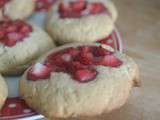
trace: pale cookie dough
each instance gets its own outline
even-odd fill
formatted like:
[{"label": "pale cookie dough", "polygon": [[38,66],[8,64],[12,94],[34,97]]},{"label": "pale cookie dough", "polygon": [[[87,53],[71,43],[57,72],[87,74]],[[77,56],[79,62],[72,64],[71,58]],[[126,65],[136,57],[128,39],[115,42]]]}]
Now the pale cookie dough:
[{"label": "pale cookie dough", "polygon": [[1,75],[0,76],[0,110],[4,104],[5,101],[8,95],[8,89],[7,84],[6,84],[4,79],[3,79]]},{"label": "pale cookie dough", "polygon": [[33,13],[35,8],[35,4],[34,0],[10,0],[1,8],[0,9],[0,20],[3,20],[5,16],[6,17],[7,17],[13,20],[18,19],[24,19],[28,17]]},{"label": "pale cookie dough", "polygon": [[[31,69],[30,67],[24,74],[20,82],[20,94],[25,100],[29,106],[33,108],[38,112],[42,114],[46,117],[52,120],[55,118],[75,118],[96,116],[105,112],[107,113],[112,111],[114,109],[120,108],[127,100],[133,87],[139,82],[139,74],[138,67],[134,61],[129,57],[124,54],[118,52],[114,54],[124,63],[121,66],[117,67],[96,66],[96,70],[98,71],[98,74],[94,80],[85,83],[81,83],[73,79],[68,73],[60,72],[52,72],[49,78],[44,79],[40,79],[33,81],[28,79],[28,73]],[[37,61],[37,67],[31,72],[40,73],[44,73],[40,75],[46,75],[46,72],[40,64],[43,63],[47,56],[65,48],[74,47],[85,45],[90,45],[97,46],[97,44],[70,44],[54,49],[46,55]]]},{"label": "pale cookie dough", "polygon": [[[5,40],[2,40],[7,36],[4,36],[4,38],[1,38],[0,43],[0,73],[7,75],[9,74],[13,74],[13,75],[21,73],[36,59],[43,54],[48,51],[52,48],[56,46],[55,45],[49,35],[44,31],[40,28],[30,23],[26,23],[31,26],[32,30],[27,37],[25,37],[20,41],[19,41],[13,45],[12,42],[14,39],[15,36],[15,38],[19,35],[16,35],[14,36],[14,31],[11,38],[11,41],[7,42],[5,42]],[[24,30],[26,29],[25,27]],[[2,42],[4,41],[4,43]],[[13,37],[13,40],[12,39]]]},{"label": "pale cookie dough", "polygon": [[101,14],[101,13],[94,15],[83,16],[79,18],[66,18],[64,19],[60,18],[60,16],[58,12],[58,8],[61,1],[57,2],[50,10],[47,17],[46,16],[45,27],[48,32],[57,43],[62,44],[73,42],[93,42],[106,37],[107,36],[112,32],[114,28],[114,24],[116,20],[117,16],[117,12],[115,7],[113,3],[109,0],[87,0],[87,1],[92,3],[93,2],[103,3],[108,10],[110,12],[111,16],[107,14]]}]

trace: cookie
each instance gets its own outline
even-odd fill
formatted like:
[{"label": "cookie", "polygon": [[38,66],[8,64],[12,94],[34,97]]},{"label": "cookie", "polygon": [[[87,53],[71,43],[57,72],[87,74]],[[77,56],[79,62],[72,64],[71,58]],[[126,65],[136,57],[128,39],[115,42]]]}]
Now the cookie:
[{"label": "cookie", "polygon": [[6,83],[5,82],[5,81],[1,75],[0,76],[0,109],[1,109],[8,95],[8,88]]},{"label": "cookie", "polygon": [[46,18],[45,23],[45,27],[48,32],[57,43],[62,44],[73,42],[92,42],[105,38],[113,31],[114,27],[114,22],[116,21],[117,15],[116,9],[114,5],[111,1],[107,0],[76,0],[78,1],[68,0],[68,2],[66,2],[61,0],[55,4],[49,12]]},{"label": "cookie", "polygon": [[93,44],[82,44],[70,44],[54,49],[44,56],[37,61],[25,72],[20,83],[20,94],[24,99],[28,105],[40,113],[51,119],[58,118],[90,117],[99,115],[103,113],[107,113],[124,105],[126,101],[129,96],[133,86],[138,85],[139,81],[139,74],[138,67],[135,62],[131,58],[124,54],[115,51],[110,47],[105,46],[107,45]]},{"label": "cookie", "polygon": [[34,10],[35,6],[35,4],[34,0],[1,0],[0,3],[0,20],[7,19],[8,19],[8,18],[13,20],[18,19],[22,19],[26,18],[32,14]]},{"label": "cookie", "polygon": [[54,44],[52,40],[46,32],[45,32],[40,28],[32,24],[22,20],[16,20],[14,21],[6,21],[0,22],[0,73],[8,75],[9,74],[18,74],[24,71],[28,66],[31,62],[32,62],[38,57],[49,50],[54,47]]}]

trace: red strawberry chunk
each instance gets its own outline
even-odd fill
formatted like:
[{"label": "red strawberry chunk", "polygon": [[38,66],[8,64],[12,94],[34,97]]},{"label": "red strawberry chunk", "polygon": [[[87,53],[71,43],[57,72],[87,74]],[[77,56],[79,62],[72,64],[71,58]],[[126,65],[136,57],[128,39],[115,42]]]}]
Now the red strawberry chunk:
[{"label": "red strawberry chunk", "polygon": [[46,66],[40,63],[35,64],[34,66],[32,66],[27,75],[29,80],[33,80],[31,81],[37,80],[37,78],[40,79],[47,79],[50,75],[50,69]]},{"label": "red strawberry chunk", "polygon": [[66,49],[64,53],[70,54],[72,57],[72,58],[76,57],[79,53],[79,50],[76,48],[71,47],[71,48]]},{"label": "red strawberry chunk", "polygon": [[81,47],[80,48],[79,47],[80,51],[85,52],[90,52],[90,47],[86,46]]},{"label": "red strawberry chunk", "polygon": [[72,74],[73,73],[78,69],[85,69],[87,67],[85,66],[78,61],[74,61],[72,62],[67,64],[66,68],[68,71],[68,72]]},{"label": "red strawberry chunk", "polygon": [[71,63],[71,67],[72,65],[74,67],[74,71],[76,69],[81,69],[86,67],[78,61],[75,61]]},{"label": "red strawberry chunk", "polygon": [[36,0],[36,4],[35,11],[42,12],[40,11],[45,11],[45,12],[49,10],[50,8],[57,0]]},{"label": "red strawberry chunk", "polygon": [[65,67],[61,67],[52,63],[45,62],[44,65],[47,66],[51,73],[52,72],[65,72],[66,70],[66,68]]},{"label": "red strawberry chunk", "polygon": [[10,21],[1,21],[0,24],[0,42],[9,47],[11,47],[15,45],[16,43],[21,41],[25,39],[24,38],[28,36],[31,31],[32,33],[32,27],[24,21],[22,20],[17,20],[13,21],[9,20]]},{"label": "red strawberry chunk", "polygon": [[79,80],[77,81],[84,83],[82,82],[87,82],[92,80],[96,77],[97,73],[96,70],[83,69],[79,69],[81,70],[78,70],[75,72],[73,77],[75,78],[73,79]]},{"label": "red strawberry chunk", "polygon": [[100,47],[95,47],[94,49],[93,47],[93,52],[94,56],[99,57],[99,56],[103,56],[112,54],[112,52],[107,50],[107,49]]},{"label": "red strawberry chunk", "polygon": [[59,13],[61,18],[79,18],[83,16],[92,15],[103,13],[106,12],[104,13],[108,13],[107,9],[105,7],[102,3],[91,2],[87,2],[84,0],[79,0],[75,1],[68,2],[68,3],[66,6],[64,3],[60,3],[59,8]]},{"label": "red strawberry chunk", "polygon": [[98,40],[97,42],[108,45],[107,40],[110,40],[111,39],[112,41],[113,37],[111,33],[110,35],[105,38]]},{"label": "red strawberry chunk", "polygon": [[101,3],[92,3],[90,7],[90,10],[92,14],[95,14],[105,12],[106,10],[105,6]]},{"label": "red strawberry chunk", "polygon": [[0,8],[4,7],[4,5],[8,2],[10,1],[8,0],[0,0]]},{"label": "red strawberry chunk", "polygon": [[71,9],[67,7],[68,6],[63,3],[60,3],[59,8],[59,12],[62,13],[66,12],[71,10]]},{"label": "red strawberry chunk", "polygon": [[115,48],[115,43],[114,43],[112,34],[111,34],[105,38],[98,40],[97,42],[105,45],[112,46],[110,47]]},{"label": "red strawberry chunk", "polygon": [[80,0],[76,2],[71,2],[70,4],[73,11],[78,12],[80,12],[85,9],[86,5],[86,1],[82,0]]},{"label": "red strawberry chunk", "polygon": [[112,67],[120,67],[118,66],[122,65],[123,62],[114,55],[107,55],[103,57],[102,57],[100,61],[99,60],[98,64],[101,65]]},{"label": "red strawberry chunk", "polygon": [[28,25],[23,25],[22,27],[21,25],[20,31],[21,33],[26,35],[27,34],[31,31],[32,31],[32,27]]},{"label": "red strawberry chunk", "polygon": [[2,28],[0,28],[0,39],[4,37],[5,35],[5,30]]},{"label": "red strawberry chunk", "polygon": [[62,58],[65,62],[70,62],[72,60],[72,56],[69,54],[64,54],[63,53]]},{"label": "red strawberry chunk", "polygon": [[51,56],[48,60],[48,62],[52,64],[56,64],[58,66],[62,66],[60,67],[64,66],[65,62],[63,56],[62,58],[62,54],[57,54],[59,55]]},{"label": "red strawberry chunk", "polygon": [[6,40],[1,41],[3,44],[9,47],[14,46],[16,44],[17,40],[16,39],[12,39],[11,37],[11,39],[7,38],[4,39]]},{"label": "red strawberry chunk", "polygon": [[19,40],[23,39],[23,35],[19,33],[15,32],[12,32],[7,34],[8,39],[12,39],[16,41],[15,42]]},{"label": "red strawberry chunk", "polygon": [[87,52],[81,52],[79,56],[79,60],[82,64],[87,65],[91,65],[93,62],[93,58],[94,60],[93,55],[91,52],[85,53]]},{"label": "red strawberry chunk", "polygon": [[6,28],[6,32],[13,32],[17,31],[17,26],[13,24],[14,25],[10,24],[12,25],[8,25]]}]

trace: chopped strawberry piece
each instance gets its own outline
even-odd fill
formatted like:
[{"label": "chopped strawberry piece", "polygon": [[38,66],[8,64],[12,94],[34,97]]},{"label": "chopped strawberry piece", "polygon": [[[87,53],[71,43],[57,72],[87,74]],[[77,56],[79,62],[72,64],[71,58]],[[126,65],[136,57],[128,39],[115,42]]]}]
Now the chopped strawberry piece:
[{"label": "chopped strawberry piece", "polygon": [[9,32],[7,33],[12,32],[18,31],[17,30],[17,26],[13,24],[14,25],[10,24],[12,25],[8,25],[6,28],[6,32]]},{"label": "chopped strawberry piece", "polygon": [[97,42],[105,45],[112,46],[110,47],[115,48],[115,44],[114,43],[112,34],[111,34],[105,38],[98,40]]},{"label": "chopped strawberry piece", "polygon": [[37,78],[40,79],[45,79],[49,77],[50,75],[50,69],[46,66],[40,63],[38,63],[36,64],[30,68],[30,69],[27,75],[29,80],[33,80],[31,81],[37,80]]},{"label": "chopped strawberry piece", "polygon": [[9,47],[10,47],[15,45],[17,41],[14,39],[5,38],[5,40],[1,41],[3,44]]},{"label": "chopped strawberry piece", "polygon": [[55,72],[63,72],[61,71],[65,72],[66,68],[65,70],[65,67],[60,67],[52,63],[50,63],[46,61],[45,61],[44,65],[48,67],[51,73],[52,71]]},{"label": "chopped strawberry piece", "polygon": [[63,56],[62,58],[62,54],[58,54],[58,55],[53,56],[55,55],[47,57],[49,58],[48,61],[49,63],[54,64],[58,66],[62,66],[60,67],[64,66],[65,62]]},{"label": "chopped strawberry piece", "polygon": [[8,21],[7,25],[11,25],[12,24],[17,26],[18,28],[26,24],[26,22],[22,20],[17,20],[13,21]]},{"label": "chopped strawberry piece", "polygon": [[77,56],[79,54],[79,50],[76,48],[71,47],[71,48],[66,49],[65,53],[67,53],[71,55],[73,57]]},{"label": "chopped strawberry piece", "polygon": [[0,28],[0,39],[4,37],[5,35],[5,30],[2,28]]},{"label": "chopped strawberry piece", "polygon": [[71,2],[70,4],[73,11],[78,12],[80,12],[85,9],[86,5],[86,1],[82,0],[80,0],[76,2]]},{"label": "chopped strawberry piece", "polygon": [[88,2],[87,2],[84,0],[79,0],[75,1],[68,2],[68,3],[66,6],[64,3],[60,3],[59,5],[59,9],[60,17],[63,18],[79,18],[83,16],[92,15],[103,13],[106,12],[104,13],[108,13],[107,9],[105,7],[102,3]]},{"label": "chopped strawberry piece", "polygon": [[76,69],[80,69],[86,67],[78,61],[75,61],[70,64],[74,67],[74,71]]},{"label": "chopped strawberry piece", "polygon": [[26,35],[27,34],[31,31],[32,31],[32,27],[28,25],[23,25],[20,29],[20,31],[21,33]]},{"label": "chopped strawberry piece", "polygon": [[19,39],[20,41],[23,37],[23,35],[19,33],[15,32],[12,32],[7,34],[8,39],[11,39],[15,41],[16,43]]},{"label": "chopped strawberry piece", "polygon": [[59,8],[59,12],[62,13],[66,12],[67,11],[71,9],[67,7],[64,3],[60,3]]},{"label": "chopped strawberry piece", "polygon": [[98,64],[101,65],[112,67],[120,67],[118,66],[122,65],[123,62],[114,55],[107,55],[103,57],[102,57],[100,61],[99,60]]},{"label": "chopped strawberry piece", "polygon": [[64,54],[63,53],[62,58],[65,62],[70,62],[72,60],[72,56],[69,54]]},{"label": "chopped strawberry piece", "polygon": [[101,13],[106,11],[106,10],[105,6],[101,3],[92,3],[90,7],[90,10],[92,14],[96,14]]},{"label": "chopped strawberry piece", "polygon": [[91,52],[85,53],[87,52],[81,52],[79,56],[79,60],[82,64],[87,65],[91,65],[93,62],[93,58],[94,60],[93,55]]},{"label": "chopped strawberry piece", "polygon": [[95,47],[93,50],[93,52],[94,56],[99,57],[99,56],[103,56],[112,54],[112,52],[107,50],[107,49],[100,47]]},{"label": "chopped strawberry piece", "polygon": [[4,7],[4,5],[8,2],[10,1],[8,0],[0,0],[0,8]]},{"label": "chopped strawberry piece", "polygon": [[39,12],[44,11],[44,12],[48,11],[57,0],[36,0],[36,4],[35,11]]},{"label": "chopped strawberry piece", "polygon": [[80,51],[85,52],[90,52],[90,47],[86,46],[82,46],[82,48],[80,45],[80,49],[79,47]]},{"label": "chopped strawberry piece", "polygon": [[75,71],[74,75],[74,79],[78,80],[80,82],[87,82],[92,80],[96,77],[97,73],[96,70],[82,69]]},{"label": "chopped strawberry piece", "polygon": [[9,47],[15,46],[14,45],[18,42],[23,41],[24,38],[28,36],[31,31],[32,33],[32,27],[24,21],[22,20],[17,20],[13,21],[9,20],[10,21],[1,21],[0,24],[0,40],[1,38],[0,42]]},{"label": "chopped strawberry piece", "polygon": [[78,69],[85,69],[87,67],[85,66],[78,61],[73,61],[73,62],[66,64],[66,69],[67,69],[69,73],[73,73]]},{"label": "chopped strawberry piece", "polygon": [[107,41],[108,40],[112,39],[111,40],[113,39],[112,34],[111,34],[105,38],[98,40],[97,42],[104,44],[108,45],[106,44],[108,44]]}]

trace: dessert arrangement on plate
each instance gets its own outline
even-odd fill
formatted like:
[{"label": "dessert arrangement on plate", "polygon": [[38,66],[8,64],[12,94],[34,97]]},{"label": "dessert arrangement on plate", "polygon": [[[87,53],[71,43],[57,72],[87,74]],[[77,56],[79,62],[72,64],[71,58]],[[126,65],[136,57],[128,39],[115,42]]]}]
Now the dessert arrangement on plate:
[{"label": "dessert arrangement on plate", "polygon": [[13,120],[17,119],[32,120],[40,119],[45,117],[51,120],[58,119],[64,119],[77,118],[92,117],[111,112],[123,106],[127,101],[133,87],[139,86],[139,70],[137,65],[131,57],[123,53],[122,41],[120,35],[115,27],[115,23],[117,19],[117,11],[112,1],[108,0],[1,0],[0,3],[0,119],[5,120]]}]

